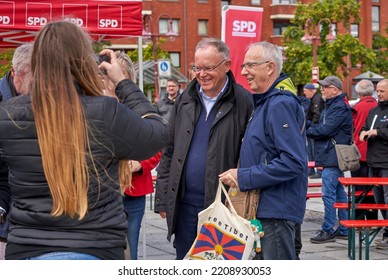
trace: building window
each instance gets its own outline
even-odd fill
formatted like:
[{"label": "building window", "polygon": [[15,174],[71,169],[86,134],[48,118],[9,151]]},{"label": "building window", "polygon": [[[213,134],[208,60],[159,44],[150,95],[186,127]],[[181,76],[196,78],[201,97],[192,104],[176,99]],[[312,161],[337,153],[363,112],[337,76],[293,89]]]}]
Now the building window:
[{"label": "building window", "polygon": [[381,2],[379,1],[381,0],[372,0],[372,2],[377,3]]},{"label": "building window", "polygon": [[372,32],[379,32],[380,30],[380,7],[378,6],[372,6]]},{"label": "building window", "polygon": [[[159,19],[159,34],[166,34],[169,30],[169,24],[170,19],[166,18],[163,18]],[[172,19],[172,31],[179,35],[179,19]]]},{"label": "building window", "polygon": [[208,34],[208,20],[198,20],[198,35],[203,36],[207,36]]},{"label": "building window", "polygon": [[169,55],[170,53],[171,64],[175,67],[180,68],[180,53],[178,52],[170,52]]},{"label": "building window", "polygon": [[272,4],[297,4],[297,0],[273,0]]},{"label": "building window", "polygon": [[290,22],[288,21],[276,21],[274,22],[273,35],[278,36],[283,35],[283,34],[286,29],[290,24]]},{"label": "building window", "polygon": [[351,31],[350,31],[352,36],[356,38],[360,37],[359,36],[359,25],[357,24],[351,24]]},{"label": "building window", "polygon": [[261,0],[251,0],[251,4],[254,5],[261,5]]},{"label": "building window", "polygon": [[198,0],[198,3],[208,3],[208,0]]}]

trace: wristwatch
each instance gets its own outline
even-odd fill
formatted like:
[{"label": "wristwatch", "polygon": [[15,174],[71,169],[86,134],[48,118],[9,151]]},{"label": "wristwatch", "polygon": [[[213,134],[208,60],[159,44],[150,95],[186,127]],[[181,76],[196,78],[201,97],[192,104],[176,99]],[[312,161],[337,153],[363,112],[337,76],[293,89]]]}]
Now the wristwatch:
[{"label": "wristwatch", "polygon": [[5,221],[6,214],[6,210],[1,207],[0,208],[0,224],[3,224]]}]

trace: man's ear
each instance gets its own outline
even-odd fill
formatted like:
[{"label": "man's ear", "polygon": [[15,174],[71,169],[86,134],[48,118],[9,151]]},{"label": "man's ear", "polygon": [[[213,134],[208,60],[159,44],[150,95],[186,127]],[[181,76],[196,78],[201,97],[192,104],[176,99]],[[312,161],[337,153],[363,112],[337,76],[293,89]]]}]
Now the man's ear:
[{"label": "man's ear", "polygon": [[231,60],[227,60],[225,63],[225,65],[227,69],[226,73],[227,72],[230,70],[231,66]]},{"label": "man's ear", "polygon": [[14,69],[13,65],[11,65],[11,69],[10,69],[12,77],[15,77],[16,74]]}]

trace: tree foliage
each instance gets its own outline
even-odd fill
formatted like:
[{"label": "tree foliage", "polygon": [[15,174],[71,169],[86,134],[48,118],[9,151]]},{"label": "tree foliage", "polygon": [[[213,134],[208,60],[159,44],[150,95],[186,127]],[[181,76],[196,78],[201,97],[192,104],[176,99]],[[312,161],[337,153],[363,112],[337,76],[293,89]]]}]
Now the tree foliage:
[{"label": "tree foliage", "polygon": [[[330,31],[329,21],[321,19],[329,19],[331,23],[336,23],[337,27],[343,26],[345,30],[350,30],[351,23],[360,23],[359,11],[361,8],[361,4],[354,0],[323,0],[308,4],[298,4],[292,24],[285,30],[283,42],[285,49],[286,60],[284,64],[284,70],[293,80],[297,85],[307,83],[311,81],[311,72],[313,65],[313,45],[306,45],[301,40],[305,33],[305,28],[307,28],[311,35],[319,36],[317,55],[317,62],[320,77],[324,77],[330,75],[335,75],[345,77],[349,74],[350,68],[361,66],[362,71],[368,70],[379,73],[379,65],[377,60],[376,52],[362,44],[358,39],[353,37],[349,33],[341,34],[337,32],[335,41],[331,43],[325,40]],[[311,24],[306,26],[307,19],[311,19]]]},{"label": "tree foliage", "polygon": [[[155,40],[157,53],[157,59],[166,59],[170,58],[170,56],[168,52],[162,50],[160,46],[160,45],[165,43],[167,41],[164,39],[160,38],[159,40]],[[153,48],[153,44],[152,42],[146,46],[143,50],[143,61],[153,61],[154,59]],[[133,62],[138,62],[139,58],[138,56],[139,56],[138,48],[135,49],[135,50],[127,52]]]},{"label": "tree foliage", "polygon": [[5,49],[0,52],[0,78],[6,75],[6,73],[10,70],[12,63],[12,58],[14,51],[14,49]]}]

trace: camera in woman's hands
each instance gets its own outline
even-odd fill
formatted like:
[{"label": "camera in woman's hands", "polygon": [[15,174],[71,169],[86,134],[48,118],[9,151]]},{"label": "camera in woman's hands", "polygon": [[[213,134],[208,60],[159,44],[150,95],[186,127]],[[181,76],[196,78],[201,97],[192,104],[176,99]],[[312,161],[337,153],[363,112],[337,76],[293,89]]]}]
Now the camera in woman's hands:
[{"label": "camera in woman's hands", "polygon": [[109,55],[107,54],[103,54],[105,55],[99,55],[98,60],[100,65],[103,61],[110,63],[111,60]]}]

